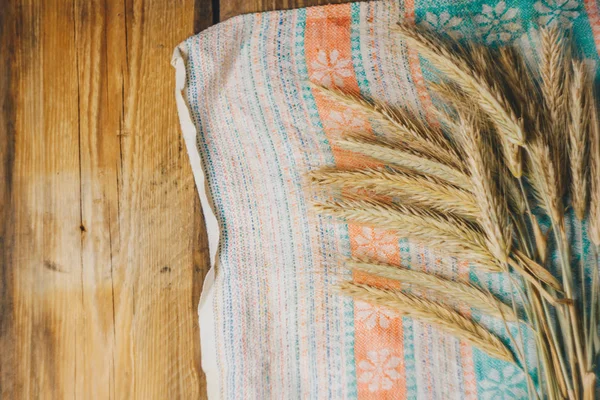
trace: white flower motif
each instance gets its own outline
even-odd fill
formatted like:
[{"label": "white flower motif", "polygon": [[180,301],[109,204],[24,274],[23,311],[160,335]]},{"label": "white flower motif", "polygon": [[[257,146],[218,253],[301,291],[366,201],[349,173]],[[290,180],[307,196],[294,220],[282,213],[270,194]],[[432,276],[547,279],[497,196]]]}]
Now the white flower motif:
[{"label": "white flower motif", "polygon": [[556,26],[563,28],[568,28],[572,25],[572,21],[579,16],[579,10],[580,4],[575,0],[543,0],[535,3],[534,8],[540,15],[537,20],[540,25],[549,27]]},{"label": "white flower motif", "polygon": [[328,119],[324,121],[325,127],[328,128],[328,132],[333,136],[337,138],[341,137],[344,133],[359,132],[366,130],[366,125],[365,120],[360,118],[350,109],[347,108],[343,111],[331,111],[328,116]]},{"label": "white flower motif", "polygon": [[511,40],[515,34],[519,31],[521,27],[516,21],[518,10],[517,8],[506,8],[506,3],[500,0],[493,8],[486,4],[483,5],[481,14],[477,15],[474,19],[479,25],[477,30],[478,34],[485,38],[486,43],[489,44],[496,42],[502,43]]},{"label": "white flower motif", "polygon": [[427,11],[425,16],[425,20],[421,23],[428,28],[436,32],[441,33],[445,33],[454,39],[458,39],[462,37],[462,33],[458,30],[461,23],[463,21],[462,18],[456,17],[451,17],[447,10],[437,15]]},{"label": "white flower motif", "polygon": [[500,373],[498,370],[491,370],[485,379],[479,384],[483,390],[480,397],[484,400],[510,400],[527,399],[527,393],[524,387],[525,382],[524,381],[525,377],[523,372],[511,365],[507,365]]},{"label": "white flower motif", "polygon": [[357,310],[356,315],[359,320],[365,323],[365,326],[370,330],[378,326],[386,330],[390,324],[390,320],[398,316],[398,314],[386,308],[374,306],[368,303],[357,301],[355,304]]},{"label": "white flower motif", "polygon": [[361,230],[359,234],[355,236],[355,242],[357,246],[355,253],[356,256],[374,259],[387,259],[396,252],[398,244],[398,237],[384,230],[375,228],[365,227],[361,227]]},{"label": "white flower motif", "polygon": [[311,65],[314,70],[311,76],[311,79],[316,81],[322,85],[327,87],[331,87],[332,83],[338,87],[343,87],[344,83],[343,79],[352,76],[351,60],[340,58],[339,51],[335,49],[328,54],[323,50],[318,51],[317,59],[313,61]]},{"label": "white flower motif", "polygon": [[391,390],[394,381],[398,380],[401,376],[397,369],[401,362],[400,358],[391,355],[390,349],[380,349],[382,350],[369,351],[367,354],[368,360],[362,360],[357,364],[362,373],[359,378],[360,383],[369,383],[369,390],[372,392],[383,390]]}]

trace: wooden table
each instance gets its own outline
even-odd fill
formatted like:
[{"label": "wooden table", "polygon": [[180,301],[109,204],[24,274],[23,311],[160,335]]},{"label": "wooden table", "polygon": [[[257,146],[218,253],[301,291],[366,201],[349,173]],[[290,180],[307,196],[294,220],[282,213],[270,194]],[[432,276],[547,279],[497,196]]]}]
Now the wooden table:
[{"label": "wooden table", "polygon": [[294,0],[174,0],[28,0],[20,1],[0,0],[0,399],[190,399],[205,398],[205,381],[201,370],[196,306],[207,267],[207,248],[201,212],[184,144],[180,133],[174,98],[174,72],[169,64],[172,50],[180,41],[214,23],[240,13],[320,4],[327,1]]}]

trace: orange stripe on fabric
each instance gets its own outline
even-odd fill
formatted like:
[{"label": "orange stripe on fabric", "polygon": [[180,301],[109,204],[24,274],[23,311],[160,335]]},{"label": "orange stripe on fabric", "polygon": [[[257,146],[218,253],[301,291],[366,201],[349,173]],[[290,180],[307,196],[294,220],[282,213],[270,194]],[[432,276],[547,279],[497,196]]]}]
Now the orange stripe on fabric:
[{"label": "orange stripe on fabric", "polygon": [[[406,395],[404,365],[402,321],[400,317],[387,317],[388,313],[373,310],[371,316],[365,306],[359,303],[355,304],[355,351],[358,399],[404,399]],[[307,15],[305,37],[305,50],[309,75],[312,81],[328,87],[337,87],[344,91],[359,93],[359,89],[353,69],[350,37],[351,5],[332,8],[328,7],[307,9]],[[354,256],[368,256],[383,262],[398,264],[400,259],[398,236],[393,232],[348,224],[351,251]],[[347,129],[372,132],[367,120],[363,127],[351,112],[329,100],[316,91],[313,91],[326,136],[331,142],[344,134]],[[353,153],[344,151],[334,146],[332,150],[337,168],[357,168],[375,164]],[[375,285],[384,286],[391,283],[381,279],[355,274],[354,278],[360,282],[368,282]]]},{"label": "orange stripe on fabric", "polygon": [[594,40],[598,54],[600,55],[600,15],[596,1],[597,0],[585,0],[584,3],[586,12],[588,16],[589,23],[591,27],[593,34]]}]

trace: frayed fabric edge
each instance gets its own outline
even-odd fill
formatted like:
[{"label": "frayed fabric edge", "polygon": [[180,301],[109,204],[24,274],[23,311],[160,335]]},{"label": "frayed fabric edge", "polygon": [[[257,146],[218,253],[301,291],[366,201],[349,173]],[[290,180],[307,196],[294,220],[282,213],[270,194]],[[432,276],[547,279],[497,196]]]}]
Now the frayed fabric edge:
[{"label": "frayed fabric edge", "polygon": [[175,95],[180,123],[202,208],[208,239],[210,259],[210,269],[204,280],[198,310],[200,331],[201,359],[202,369],[206,375],[208,398],[212,400],[220,399],[220,382],[217,361],[216,348],[214,304],[214,290],[215,272],[218,262],[218,253],[220,238],[220,227],[214,211],[214,206],[209,194],[209,190],[199,150],[197,145],[198,133],[191,117],[191,111],[188,104],[185,93],[187,85],[187,52],[185,42],[174,48],[171,64],[175,69],[176,79]]}]

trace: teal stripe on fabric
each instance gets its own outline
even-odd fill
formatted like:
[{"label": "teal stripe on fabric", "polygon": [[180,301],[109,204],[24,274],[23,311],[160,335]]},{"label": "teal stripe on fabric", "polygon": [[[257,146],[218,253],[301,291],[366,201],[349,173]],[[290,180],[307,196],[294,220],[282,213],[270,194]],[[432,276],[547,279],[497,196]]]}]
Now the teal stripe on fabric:
[{"label": "teal stripe on fabric", "polygon": [[[200,46],[199,36],[193,36],[186,41],[189,50],[188,77],[188,98],[193,99],[190,102],[192,111],[191,115],[198,130],[197,144],[199,151],[203,156],[201,157],[202,167],[206,172],[216,216],[219,220],[219,224],[223,227],[227,225],[224,216],[225,207],[223,198],[228,193],[220,189],[215,180],[217,163],[213,158],[213,153],[208,141],[211,131],[205,126],[205,121],[199,117],[207,112],[205,108],[201,109],[200,105],[207,106],[196,100],[200,98],[199,88],[204,88],[206,85],[204,73],[195,69],[202,67],[203,61],[199,54]],[[215,324],[215,337],[226,337],[228,330],[229,314],[223,313],[221,326]],[[226,365],[231,361],[231,353],[225,345],[225,354],[217,358],[216,363],[220,371],[226,371]],[[223,229],[221,236],[221,263],[227,266],[227,252],[223,251],[226,247],[228,236],[227,230]],[[230,375],[222,373],[216,378],[220,379],[220,396],[224,399],[229,388],[224,384]],[[227,280],[228,271],[224,268],[219,280]],[[217,308],[218,297],[214,296],[213,307]]]},{"label": "teal stripe on fabric", "polygon": [[[416,365],[414,343],[414,336],[413,319],[405,317],[402,319],[403,331],[404,359],[406,382],[406,387],[407,399],[413,399],[417,398],[418,392],[418,385],[416,371]],[[409,240],[402,238],[399,242],[400,255],[401,265],[406,266],[411,266],[411,252]]]},{"label": "teal stripe on fabric", "polygon": [[[352,60],[355,75],[361,94],[367,97],[370,96],[369,84],[364,67],[361,49],[361,3],[351,3],[351,35],[350,33]],[[363,9],[368,10],[369,8],[367,4],[365,4]]]},{"label": "teal stripe on fabric", "polygon": [[483,399],[506,400],[526,400],[529,398],[527,390],[527,386],[525,374],[518,367],[511,363],[504,362],[488,356],[477,348],[473,348],[473,356],[475,363],[475,371],[477,383],[478,397]]},{"label": "teal stripe on fabric", "polygon": [[[297,74],[306,80],[308,79],[308,70],[305,60],[304,41],[306,25],[306,9],[298,10],[295,34],[295,57],[298,62],[297,69]],[[324,135],[316,104],[308,85],[304,85],[302,89],[302,96],[305,102],[310,118],[310,125],[314,127],[318,127],[319,138],[318,140],[322,147],[328,147],[327,141]],[[308,388],[303,388],[303,392],[310,398],[314,397],[318,392],[316,371],[313,367],[312,371],[311,380],[315,385]],[[309,360],[316,360],[316,344],[313,337],[309,347],[310,351]],[[314,285],[311,284],[307,294],[309,296],[314,296]],[[335,162],[332,155],[326,160],[330,163]],[[306,312],[311,316],[310,319],[314,318],[311,309]],[[332,152],[325,151],[324,155]]]}]

